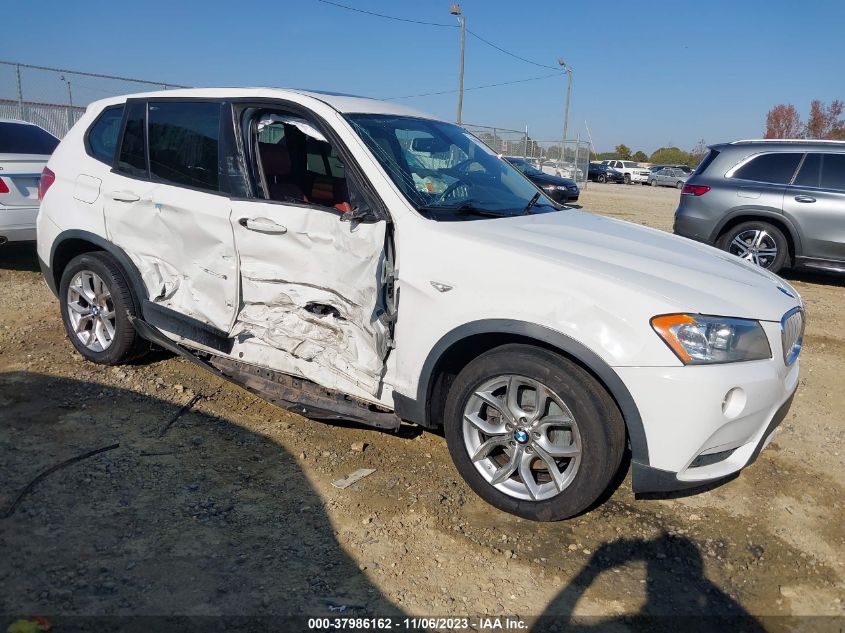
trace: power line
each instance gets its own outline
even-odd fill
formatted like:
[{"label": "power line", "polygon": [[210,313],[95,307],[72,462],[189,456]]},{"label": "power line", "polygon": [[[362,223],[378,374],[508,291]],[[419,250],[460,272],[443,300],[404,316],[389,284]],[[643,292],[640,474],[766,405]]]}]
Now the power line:
[{"label": "power line", "polygon": [[[535,81],[559,76],[559,72],[558,72],[535,77],[483,85],[463,89],[466,91],[483,89],[495,87]],[[448,90],[442,91],[425,93],[393,97],[384,97],[383,100],[396,100],[447,94],[452,94],[458,92],[458,90]]]},{"label": "power line", "polygon": [[559,69],[549,65],[538,63],[515,54],[502,48],[477,34],[471,30],[467,29],[468,33],[477,39],[491,47],[503,53],[526,63],[534,65],[539,67],[557,70]]},{"label": "power line", "polygon": [[391,20],[422,25],[449,28],[457,28],[457,25],[452,24],[438,23],[416,20],[397,17],[379,13],[363,10],[358,8],[352,7],[328,0],[316,0],[319,2],[352,11],[364,14]]},{"label": "power line", "polygon": [[[331,0],[316,0],[319,2],[352,11],[381,18],[408,23],[445,28],[459,28],[454,24],[438,23],[409,19],[368,11],[338,3]],[[505,49],[484,38],[467,28],[467,32],[480,41],[493,48],[520,61],[540,67],[549,69],[558,70],[556,67],[536,62],[520,56]]]}]

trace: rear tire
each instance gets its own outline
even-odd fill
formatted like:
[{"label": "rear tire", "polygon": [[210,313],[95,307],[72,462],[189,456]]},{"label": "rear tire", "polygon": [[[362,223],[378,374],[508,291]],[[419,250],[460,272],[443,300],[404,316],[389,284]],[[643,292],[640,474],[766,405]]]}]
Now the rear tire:
[{"label": "rear tire", "polygon": [[[486,502],[503,511],[531,520],[554,521],[575,516],[591,506],[607,491],[620,467],[626,443],[624,420],[613,399],[591,374],[569,359],[551,351],[522,344],[507,344],[494,349],[476,358],[461,371],[450,388],[445,405],[444,429],[449,450],[455,466],[471,488]],[[544,394],[539,413],[535,406],[538,393]],[[508,404],[508,394],[515,394],[513,405]]]},{"label": "rear tire", "polygon": [[91,252],[77,256],[70,261],[63,272],[59,287],[59,295],[62,318],[69,339],[78,352],[89,361],[104,365],[119,365],[141,357],[149,350],[149,345],[136,332],[129,318],[139,316],[138,305],[120,267],[111,256],[103,252]]},{"label": "rear tire", "polygon": [[789,264],[789,246],[786,236],[779,228],[767,222],[757,220],[753,220],[736,225],[721,235],[717,243],[718,248],[744,259],[774,273],[778,273],[782,269]]}]

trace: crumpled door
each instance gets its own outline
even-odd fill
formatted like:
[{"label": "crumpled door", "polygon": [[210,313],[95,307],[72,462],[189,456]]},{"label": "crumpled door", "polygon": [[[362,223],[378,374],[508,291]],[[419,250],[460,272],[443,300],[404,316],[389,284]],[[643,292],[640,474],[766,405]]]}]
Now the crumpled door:
[{"label": "crumpled door", "polygon": [[232,201],[232,224],[240,266],[242,303],[232,333],[238,342],[258,343],[271,351],[266,364],[280,370],[301,375],[327,387],[349,392],[349,384],[370,394],[376,394],[380,386],[389,340],[389,330],[379,318],[386,222],[364,223],[341,221],[334,211],[268,202]]}]

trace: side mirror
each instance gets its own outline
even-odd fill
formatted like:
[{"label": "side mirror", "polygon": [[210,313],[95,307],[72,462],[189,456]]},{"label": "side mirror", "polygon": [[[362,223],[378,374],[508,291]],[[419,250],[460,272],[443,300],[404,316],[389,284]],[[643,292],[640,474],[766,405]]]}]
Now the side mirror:
[{"label": "side mirror", "polygon": [[348,212],[342,214],[338,219],[343,222],[365,223],[369,224],[381,221],[383,218],[369,207],[365,202],[361,201],[361,203]]}]

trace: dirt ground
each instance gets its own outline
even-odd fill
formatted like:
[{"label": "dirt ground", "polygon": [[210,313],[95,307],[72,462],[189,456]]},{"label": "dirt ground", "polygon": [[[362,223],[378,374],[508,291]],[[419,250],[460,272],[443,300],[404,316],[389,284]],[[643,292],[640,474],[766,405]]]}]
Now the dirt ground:
[{"label": "dirt ground", "polygon": [[[353,426],[332,426],[289,414],[179,359],[162,354],[128,367],[105,368],[83,361],[65,338],[56,301],[40,278],[33,247],[0,247],[0,614],[198,615],[360,613],[383,615],[477,615],[492,614],[601,616],[587,623],[623,622],[631,614],[751,615],[773,631],[811,622],[770,616],[845,615],[845,550],[843,456],[845,433],[845,278],[786,274],[805,299],[809,318],[798,396],[774,441],[755,464],[733,481],[693,497],[634,500],[628,478],[606,503],[577,519],[553,524],[535,524],[496,511],[477,498],[456,475],[443,438],[408,425],[395,434]],[[580,201],[586,209],[669,231],[679,193],[674,189],[589,184]],[[3,515],[21,490],[41,471],[73,456],[119,442],[119,446],[59,470],[37,484],[9,517]],[[345,490],[333,488],[330,482],[363,467],[376,472]],[[842,619],[811,621],[841,631]],[[174,421],[175,414],[196,396],[193,407]]]}]

